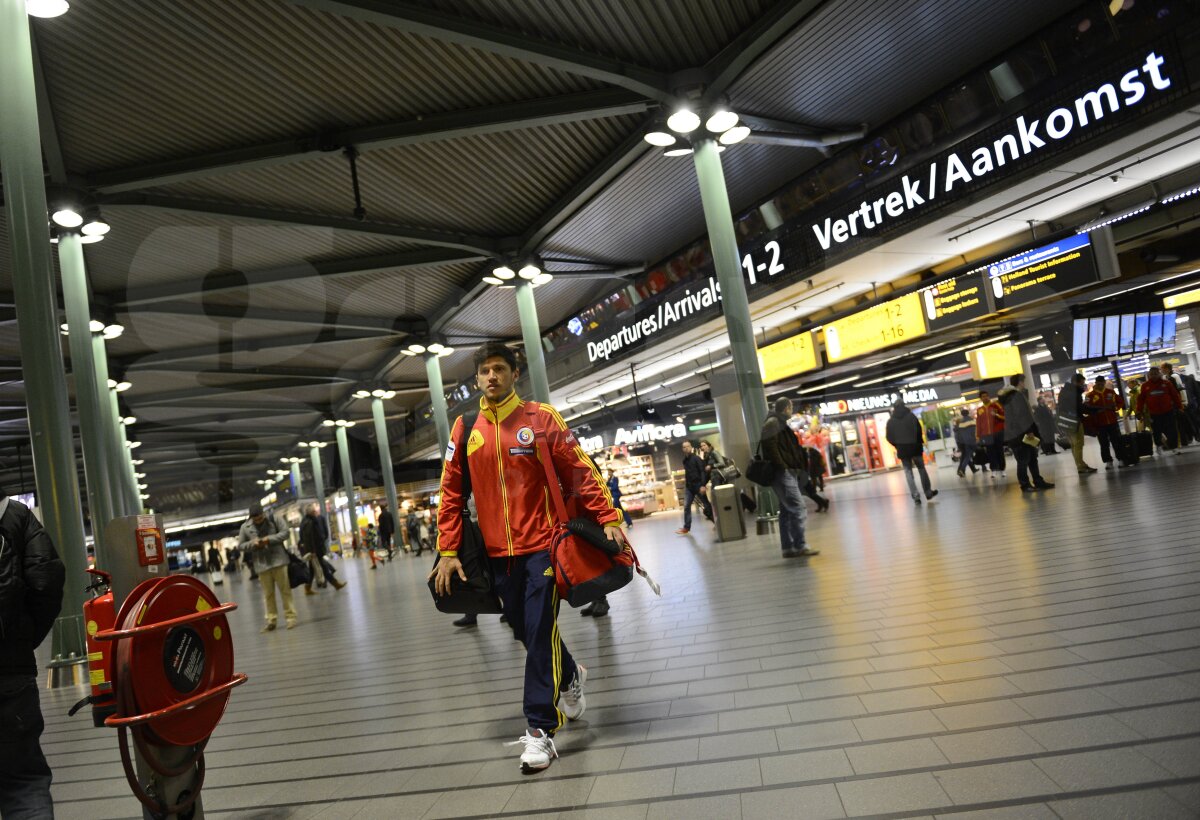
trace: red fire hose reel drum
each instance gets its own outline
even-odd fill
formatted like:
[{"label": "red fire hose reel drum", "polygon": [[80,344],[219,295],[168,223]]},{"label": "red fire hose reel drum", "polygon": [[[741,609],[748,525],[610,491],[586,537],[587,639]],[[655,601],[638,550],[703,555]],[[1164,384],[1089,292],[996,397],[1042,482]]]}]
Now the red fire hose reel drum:
[{"label": "red fire hose reel drum", "polygon": [[[200,763],[194,793],[198,793],[203,774],[202,750],[222,717],[232,689],[245,681],[247,676],[233,672],[234,652],[225,613],[236,608],[236,603],[221,604],[207,585],[189,576],[171,575],[144,581],[131,592],[117,613],[115,629],[96,632],[95,640],[116,642],[113,672],[116,714],[107,718],[104,724],[121,729],[122,757],[131,786],[147,806],[136,780],[123,738],[128,727],[147,762],[161,774],[175,775]],[[160,768],[148,746],[195,747],[195,755],[187,765],[171,771]]]}]

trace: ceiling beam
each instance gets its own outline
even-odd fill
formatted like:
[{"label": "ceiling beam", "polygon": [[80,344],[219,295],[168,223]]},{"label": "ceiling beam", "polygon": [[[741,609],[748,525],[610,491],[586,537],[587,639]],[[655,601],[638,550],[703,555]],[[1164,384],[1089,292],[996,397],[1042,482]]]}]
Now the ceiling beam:
[{"label": "ceiling beam", "polygon": [[136,407],[144,407],[194,401],[199,398],[214,398],[215,396],[244,394],[260,391],[276,391],[329,386],[329,379],[296,378],[292,379],[265,380],[259,379],[253,381],[228,384],[217,387],[190,388],[147,395],[137,400]]},{"label": "ceiling beam", "polygon": [[[284,402],[273,402],[262,400],[239,400],[224,398],[217,394],[209,397],[222,398],[221,404],[210,406],[198,402],[189,408],[199,413],[207,411],[207,415],[202,417],[218,423],[224,415],[230,411],[245,411],[257,413],[260,419],[264,414],[272,415],[298,413],[315,413],[328,414],[333,410],[330,404],[294,401]],[[174,423],[175,419],[168,419],[162,423]]]},{"label": "ceiling beam", "polygon": [[69,181],[68,175],[46,82],[44,69],[39,50],[36,27],[31,26],[29,31],[31,41],[37,111],[41,146],[51,184],[64,187]]},{"label": "ceiling beam", "polygon": [[100,193],[110,195],[205,178],[225,173],[278,165],[318,156],[350,146],[362,152],[601,118],[642,113],[654,104],[641,95],[617,88],[605,88],[566,95],[427,115],[403,121],[303,135],[299,137],[91,174],[88,178],[88,187]]},{"label": "ceiling beam", "polygon": [[335,312],[281,310],[247,306],[202,304],[195,302],[168,302],[149,302],[137,311],[140,315],[149,313],[271,322],[276,321],[332,328],[374,331],[399,334],[422,333],[428,325],[424,317],[405,316],[393,318],[348,315]]},{"label": "ceiling beam", "polygon": [[214,342],[198,345],[165,350],[153,353],[114,357],[110,357],[110,363],[121,369],[131,372],[136,370],[169,369],[163,365],[173,365],[182,361],[241,353],[250,353],[270,350],[349,342],[381,338],[382,333],[367,331],[347,331],[338,333],[330,330],[311,332],[272,337],[238,340],[228,343]]},{"label": "ceiling beam", "polygon": [[385,223],[368,220],[358,220],[352,216],[314,213],[249,205],[233,202],[130,192],[97,197],[99,204],[108,207],[145,207],[277,223],[331,228],[342,231],[375,235],[410,242],[465,251],[456,261],[496,256],[501,253],[500,241],[494,238],[455,232]]},{"label": "ceiling beam", "polygon": [[118,309],[224,293],[239,292],[252,288],[316,279],[327,282],[355,275],[412,270],[475,261],[484,258],[477,254],[442,248],[425,248],[415,250],[323,261],[309,261],[269,268],[209,275],[198,282],[194,280],[128,288],[124,294],[114,293],[106,295]]},{"label": "ceiling beam", "polygon": [[524,233],[520,242],[520,256],[535,251],[556,230],[584,207],[601,191],[628,169],[651,148],[643,139],[643,127],[639,126],[620,143],[586,175],[560,196]]},{"label": "ceiling beam", "polygon": [[[328,367],[311,367],[279,365],[240,367],[234,366],[220,367],[208,362],[189,361],[172,364],[168,369],[172,373],[191,373],[200,376],[213,376],[217,377],[234,376],[277,378],[296,378],[319,379],[332,383],[356,383],[367,378],[370,374],[363,371],[340,369],[336,371]],[[222,387],[220,382],[208,385],[218,390]]]},{"label": "ceiling beam", "polygon": [[667,74],[621,60],[585,51],[553,41],[502,28],[440,11],[426,5],[392,0],[290,0],[295,4],[316,10],[471,48],[589,78],[627,89],[661,102],[674,101]]},{"label": "ceiling beam", "polygon": [[822,5],[823,0],[780,0],[709,61],[704,70],[708,77],[703,96],[704,104],[709,105],[719,100],[748,67],[755,63],[763,54],[778,43],[785,35]]},{"label": "ceiling beam", "polygon": [[[323,415],[329,411],[329,407],[320,408],[298,403],[289,405],[270,406],[256,405],[253,409],[231,410],[219,409],[205,415],[196,415],[159,421],[140,420],[132,431],[139,434],[146,429],[157,431],[190,428],[206,424],[227,425],[232,432],[240,432],[239,422],[248,421],[261,421],[264,417],[274,419],[287,416],[296,416]],[[206,430],[210,433],[215,431]]]}]

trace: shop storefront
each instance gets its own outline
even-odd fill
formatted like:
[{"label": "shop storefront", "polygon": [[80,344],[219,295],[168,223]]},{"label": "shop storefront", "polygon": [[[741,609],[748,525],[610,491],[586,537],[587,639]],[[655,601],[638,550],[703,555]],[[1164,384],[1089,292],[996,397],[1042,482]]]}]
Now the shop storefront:
[{"label": "shop storefront", "polygon": [[[803,409],[800,433],[802,443],[823,452],[830,478],[888,470],[899,465],[894,449],[886,442],[886,426],[890,416],[890,409],[901,393],[897,391],[884,391],[879,393],[851,395],[843,398],[831,398]],[[945,383],[902,391],[905,401],[919,418],[928,412],[935,411],[944,403],[961,403],[961,390],[957,384]],[[943,438],[943,425],[940,420],[934,426],[934,441]]]}]

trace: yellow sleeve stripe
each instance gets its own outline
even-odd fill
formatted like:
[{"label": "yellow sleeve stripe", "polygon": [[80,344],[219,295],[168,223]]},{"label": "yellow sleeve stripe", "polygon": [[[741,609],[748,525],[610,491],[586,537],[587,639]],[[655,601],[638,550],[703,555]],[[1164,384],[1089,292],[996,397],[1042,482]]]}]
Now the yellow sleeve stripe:
[{"label": "yellow sleeve stripe", "polygon": [[[460,436],[462,424],[462,416],[460,415],[451,426],[450,437],[450,443],[456,443]],[[445,483],[445,475],[448,462],[445,458],[445,453],[442,454],[444,460],[439,483],[440,492],[444,493]],[[435,549],[440,550],[440,540],[441,536],[440,527],[435,530]],[[453,555],[456,553],[440,553],[443,554]]]}]

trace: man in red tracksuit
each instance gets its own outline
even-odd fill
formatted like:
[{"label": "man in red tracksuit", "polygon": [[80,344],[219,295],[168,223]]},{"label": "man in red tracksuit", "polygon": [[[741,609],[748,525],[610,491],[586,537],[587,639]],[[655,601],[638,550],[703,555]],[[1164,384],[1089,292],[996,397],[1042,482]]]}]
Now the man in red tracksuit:
[{"label": "man in red tracksuit", "polygon": [[527,649],[523,705],[529,729],[517,743],[523,745],[521,769],[525,774],[547,768],[557,754],[552,738],[566,719],[575,720],[583,714],[587,669],[574,661],[560,637],[556,621],[559,603],[549,551],[556,524],[541,458],[547,457],[547,446],[565,495],[572,496],[575,512],[605,526],[609,538],[621,546],[626,541],[619,527],[622,515],[613,505],[604,481],[557,411],[549,405],[523,402],[512,389],[519,374],[515,353],[500,343],[486,343],[474,354],[478,384],[484,394],[477,417],[464,442],[463,417],[455,420],[443,468],[437,542],[439,560],[431,574],[438,594],[448,594],[453,574],[467,580],[457,555],[462,536],[462,470],[457,448],[465,445],[471,485],[483,539],[490,558],[503,611],[515,635]]},{"label": "man in red tracksuit", "polygon": [[1176,420],[1176,412],[1182,411],[1182,401],[1180,393],[1172,382],[1165,379],[1157,368],[1151,368],[1148,372],[1148,379],[1139,390],[1136,408],[1138,416],[1148,410],[1155,439],[1166,453],[1174,452],[1178,444],[1178,430]]},{"label": "man in red tracksuit", "polygon": [[1100,375],[1095,378],[1094,387],[1085,397],[1085,404],[1093,410],[1086,418],[1085,425],[1095,432],[1100,444],[1102,458],[1106,469],[1111,469],[1114,463],[1113,452],[1116,448],[1120,433],[1118,422],[1118,411],[1125,408],[1124,400],[1117,392],[1107,385],[1106,376]]},{"label": "man in red tracksuit", "polygon": [[980,405],[976,414],[976,432],[979,443],[985,446],[992,478],[1003,478],[1005,474],[1004,437],[1005,421],[1004,410],[999,401],[992,399],[987,390],[981,390],[979,395]]}]

